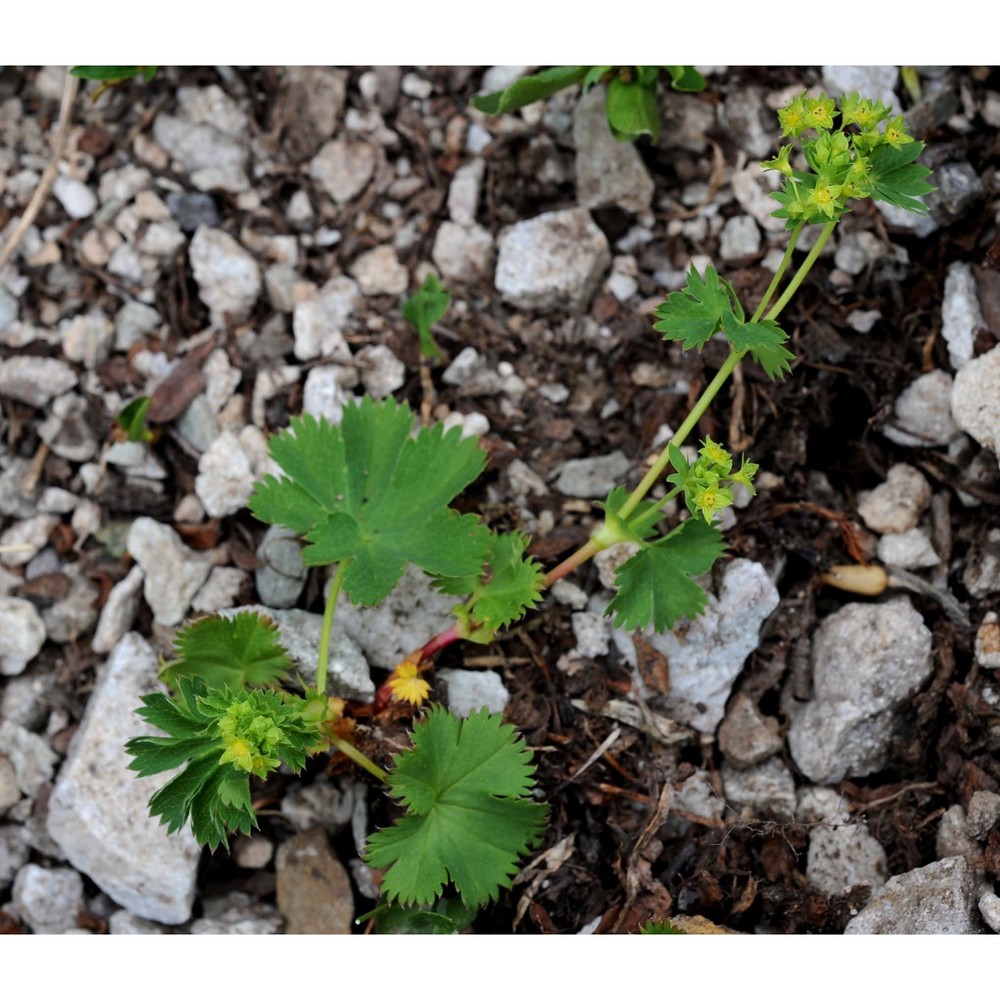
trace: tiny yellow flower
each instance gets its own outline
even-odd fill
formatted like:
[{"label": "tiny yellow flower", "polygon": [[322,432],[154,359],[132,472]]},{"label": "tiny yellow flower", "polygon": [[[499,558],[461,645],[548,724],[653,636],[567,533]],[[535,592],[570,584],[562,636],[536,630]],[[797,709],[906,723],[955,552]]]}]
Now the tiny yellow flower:
[{"label": "tiny yellow flower", "polygon": [[833,129],[833,115],[835,108],[835,101],[821,93],[818,98],[805,100],[805,118],[808,126],[817,129]]},{"label": "tiny yellow flower", "polygon": [[906,133],[903,116],[901,115],[890,120],[887,124],[883,134],[883,138],[886,143],[894,148],[899,149],[902,145],[913,142],[913,138]]},{"label": "tiny yellow flower", "polygon": [[728,451],[720,444],[712,440],[709,436],[702,442],[703,446],[698,453],[708,459],[713,465],[722,466],[727,472],[731,467],[732,457]]},{"label": "tiny yellow flower", "polygon": [[753,485],[753,479],[760,467],[757,463],[749,462],[744,456],[738,471],[729,474],[728,479],[733,483],[740,483],[748,490],[751,495],[755,495],[756,491]]},{"label": "tiny yellow flower", "polygon": [[794,137],[798,136],[810,126],[806,113],[805,95],[803,94],[791,101],[787,107],[778,110],[778,116],[782,131],[782,135]]},{"label": "tiny yellow flower", "polygon": [[253,748],[247,740],[238,738],[234,738],[226,742],[226,748],[219,761],[220,764],[233,763],[238,769],[249,772],[253,769]]},{"label": "tiny yellow flower", "polygon": [[419,676],[419,665],[412,660],[406,659],[395,668],[388,684],[394,698],[415,705],[420,705],[428,697],[430,689],[428,682]]},{"label": "tiny yellow flower", "polygon": [[784,145],[779,151],[778,156],[770,160],[761,162],[760,166],[765,170],[775,169],[785,176],[791,177],[794,171],[789,161],[789,157],[792,150],[792,145]]},{"label": "tiny yellow flower", "polygon": [[829,183],[821,178],[809,196],[808,202],[817,208],[830,218],[834,216],[837,207],[837,202],[842,190],[842,186]]},{"label": "tiny yellow flower", "polygon": [[693,500],[694,505],[708,523],[712,523],[715,514],[733,504],[733,495],[731,490],[721,487],[716,483],[707,485],[694,493]]}]

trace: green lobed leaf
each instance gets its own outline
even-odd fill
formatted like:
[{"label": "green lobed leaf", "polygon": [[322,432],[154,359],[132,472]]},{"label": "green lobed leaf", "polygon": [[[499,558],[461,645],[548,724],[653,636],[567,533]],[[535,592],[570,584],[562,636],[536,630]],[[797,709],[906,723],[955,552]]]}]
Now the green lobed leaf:
[{"label": "green lobed leaf", "polygon": [[515,111],[527,105],[548,97],[562,89],[583,81],[587,74],[588,67],[554,67],[535,74],[522,77],[503,90],[487,95],[478,95],[472,98],[473,106],[486,114],[495,115]]},{"label": "green lobed leaf", "polygon": [[656,309],[655,314],[660,321],[654,324],[654,329],[663,333],[665,340],[680,340],[685,351],[692,348],[701,349],[711,336],[720,330],[725,316],[732,315],[733,309],[729,294],[713,266],[708,265],[703,278],[692,264],[687,276],[685,288],[670,293],[664,302]]},{"label": "green lobed leaf", "polygon": [[270,454],[286,474],[279,480],[270,475],[257,484],[247,506],[261,521],[283,524],[307,537],[302,559],[309,565],[322,565],[350,559],[343,581],[344,591],[354,604],[376,605],[392,590],[409,561],[435,575],[456,576],[478,573],[489,550],[488,532],[476,516],[458,514],[446,505],[479,475],[485,464],[485,454],[474,439],[462,438],[459,427],[447,431],[439,424],[411,436],[414,420],[409,407],[388,399],[376,402],[366,397],[360,405],[346,408],[339,428],[307,416],[292,421],[290,428],[269,441]]},{"label": "green lobed leaf", "polygon": [[429,273],[417,293],[405,301],[402,307],[403,316],[417,332],[420,340],[421,356],[439,358],[444,355],[432,336],[432,326],[443,317],[451,301],[451,294],[442,287],[438,279],[433,273]]},{"label": "green lobed leaf", "polygon": [[735,350],[742,352],[750,352],[755,361],[760,364],[769,378],[774,380],[790,371],[790,363],[795,356],[783,346],[788,338],[775,321],[765,319],[755,323],[738,321],[734,315],[730,314],[723,317],[723,331]]},{"label": "green lobed leaf", "polygon": [[423,722],[413,728],[413,748],[393,758],[396,766],[389,778],[391,794],[405,805],[408,813],[393,826],[370,837],[366,860],[373,867],[389,866],[382,884],[387,898],[406,905],[431,903],[450,879],[467,906],[479,906],[496,899],[500,888],[509,887],[518,860],[540,838],[548,807],[525,798],[534,784],[530,752],[512,727],[484,709],[463,720],[434,705]]},{"label": "green lobed leaf", "polygon": [[616,580],[619,590],[606,609],[606,614],[615,614],[614,625],[629,629],[646,628],[651,622],[656,632],[668,631],[680,617],[694,618],[702,612],[706,603],[706,596],[702,588],[690,578],[708,571],[725,548],[721,532],[700,517],[691,517],[657,542],[645,546],[618,569]]},{"label": "green lobed leaf", "polygon": [[489,537],[489,549],[482,572],[458,577],[444,577],[436,580],[435,585],[441,592],[458,596],[470,595],[467,603],[472,619],[486,631],[479,641],[491,641],[488,636],[520,618],[541,599],[544,572],[535,560],[524,555],[530,539],[518,531],[504,534],[491,533]]},{"label": "green lobed leaf", "polygon": [[357,918],[357,922],[365,921],[371,917],[376,917],[375,931],[380,934],[455,934],[469,926],[476,917],[478,908],[466,906],[457,896],[443,896],[430,906],[414,907],[405,907],[383,901],[372,911]]},{"label": "green lobed leaf", "polygon": [[615,138],[621,141],[631,141],[642,135],[650,135],[654,142],[658,142],[660,134],[660,121],[657,97],[657,85],[655,77],[649,82],[638,76],[634,79],[627,81],[620,76],[613,77],[608,84],[606,102],[606,113],[609,126]]},{"label": "green lobed leaf", "polygon": [[918,198],[935,190],[934,186],[925,181],[932,171],[914,162],[925,148],[922,142],[912,142],[897,148],[887,145],[881,146],[872,153],[871,163],[872,197],[919,214],[927,214],[927,206]]},{"label": "green lobed leaf", "polygon": [[199,676],[209,688],[226,687],[240,689],[250,686],[267,686],[280,680],[291,667],[291,661],[280,641],[280,634],[276,624],[264,616],[253,612],[242,612],[230,618],[212,616],[201,619],[181,629],[174,639],[175,659],[160,672],[161,679],[173,686],[181,676]]}]

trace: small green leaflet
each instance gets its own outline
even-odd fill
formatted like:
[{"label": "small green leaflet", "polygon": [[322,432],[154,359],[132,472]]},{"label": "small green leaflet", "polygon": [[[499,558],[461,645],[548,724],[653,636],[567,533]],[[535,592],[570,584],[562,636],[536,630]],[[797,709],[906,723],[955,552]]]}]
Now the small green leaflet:
[{"label": "small green leaflet", "polygon": [[585,93],[593,86],[602,81],[615,68],[611,66],[593,66],[587,68],[586,74],[582,82],[582,92]]},{"label": "small green leaflet", "polygon": [[410,561],[436,576],[465,576],[479,573],[489,550],[489,532],[474,515],[460,515],[446,505],[482,472],[486,456],[474,439],[462,437],[459,427],[446,432],[440,423],[411,437],[414,421],[410,408],[389,398],[376,403],[367,397],[359,405],[346,408],[339,428],[305,415],[269,442],[269,453],[286,474],[280,479],[268,476],[258,483],[248,504],[255,517],[268,523],[280,523],[307,537],[302,560],[309,565],[326,565],[344,560],[350,561],[343,580],[344,591],[354,604],[376,605],[388,595]]},{"label": "small green leaflet", "polygon": [[555,67],[521,78],[503,90],[486,95],[472,97],[473,106],[486,114],[495,115],[515,111],[527,105],[548,97],[562,89],[583,81],[587,74],[588,67]]},{"label": "small green leaflet", "polygon": [[442,897],[429,906],[417,907],[407,907],[383,902],[369,913],[356,918],[356,922],[362,922],[371,917],[376,918],[376,933],[413,934],[456,934],[470,925],[477,915],[478,907],[467,907],[458,897]]},{"label": "small green leaflet", "polygon": [[872,176],[872,197],[919,214],[927,214],[928,207],[918,198],[936,189],[924,179],[932,172],[925,167],[914,162],[924,150],[924,143],[912,142],[898,148],[883,146],[876,149],[871,158]]},{"label": "small green leaflet", "polygon": [[659,920],[645,925],[640,928],[640,934],[658,934],[685,935],[688,933],[674,924],[668,919]]},{"label": "small green leaflet", "polygon": [[630,629],[646,628],[651,622],[656,632],[668,631],[680,617],[695,618],[706,606],[706,596],[702,588],[690,579],[708,571],[725,548],[720,531],[699,517],[691,517],[658,541],[643,547],[617,571],[616,582],[620,590],[606,609],[606,613],[615,615],[614,626]]},{"label": "small green leaflet", "polygon": [[529,800],[534,771],[529,750],[511,726],[502,724],[502,717],[483,710],[463,720],[434,705],[423,722],[413,728],[413,748],[395,757],[395,768],[390,777],[391,794],[405,805],[408,813],[392,827],[379,831],[370,838],[366,860],[373,867],[389,866],[382,885],[386,897],[406,905],[430,903],[450,878],[466,906],[479,906],[495,900],[517,869],[517,861],[541,837],[548,806]]},{"label": "small green leaflet", "polygon": [[669,73],[672,79],[672,86],[674,90],[682,92],[699,92],[705,89],[706,79],[692,66],[667,66],[662,68]]},{"label": "small green leaflet", "polygon": [[608,85],[606,101],[606,116],[612,134],[618,141],[631,141],[642,135],[650,135],[654,143],[659,141],[660,131],[660,120],[657,96],[657,71],[653,68],[647,68],[653,70],[652,74],[637,74],[636,78],[627,81],[620,76],[613,76]]},{"label": "small green leaflet", "polygon": [[435,586],[444,593],[460,596],[471,595],[467,604],[472,620],[483,629],[482,635],[470,636],[484,642],[489,642],[498,630],[519,619],[540,600],[544,572],[535,560],[524,555],[529,539],[518,531],[507,534],[490,533],[490,547],[482,572],[466,576],[441,578],[435,581]]},{"label": "small green leaflet", "polygon": [[146,425],[146,417],[151,404],[151,397],[141,396],[131,401],[120,411],[115,420],[116,424],[127,432],[127,441],[134,442],[148,442],[153,439],[153,435]]},{"label": "small green leaflet", "polygon": [[743,310],[731,285],[720,277],[713,266],[708,265],[703,278],[692,265],[688,273],[685,288],[672,292],[654,313],[660,321],[653,325],[668,340],[680,340],[685,351],[692,348],[700,350],[715,333],[722,331],[736,351],[750,354],[762,367],[769,378],[774,379],[790,370],[789,363],[795,356],[782,346],[788,339],[773,320],[762,320],[755,323],[744,320]]},{"label": "small green leaflet", "polygon": [[227,687],[237,690],[250,686],[267,686],[281,679],[291,667],[290,657],[281,644],[277,626],[267,618],[252,612],[242,612],[229,619],[216,616],[203,618],[181,629],[174,639],[175,660],[166,665],[159,676],[167,683],[175,687],[180,676],[198,676],[211,688]]}]

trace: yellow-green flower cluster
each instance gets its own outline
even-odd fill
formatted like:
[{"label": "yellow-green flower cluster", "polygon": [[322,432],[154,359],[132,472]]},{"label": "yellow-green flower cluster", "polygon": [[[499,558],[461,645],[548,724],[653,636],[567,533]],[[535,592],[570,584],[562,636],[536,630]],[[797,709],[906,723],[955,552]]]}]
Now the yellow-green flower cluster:
[{"label": "yellow-green flower cluster", "polygon": [[692,514],[699,515],[710,524],[717,514],[733,503],[732,485],[738,482],[754,494],[753,478],[758,470],[758,465],[743,459],[738,470],[733,472],[733,457],[727,450],[709,436],[702,443],[698,459],[690,465],[677,448],[671,448],[671,461],[676,471],[667,480],[683,491],[685,502]]},{"label": "yellow-green flower cluster", "polygon": [[[783,136],[801,140],[802,150],[809,167],[808,171],[797,170],[790,163],[792,144],[782,146],[775,158],[762,163],[762,168],[777,170],[786,178],[782,189],[773,195],[783,207],[773,214],[787,219],[789,229],[801,222],[820,223],[835,220],[845,213],[849,199],[873,196],[873,179],[881,150],[888,148],[897,150],[914,141],[906,132],[902,115],[894,117],[882,102],[861,97],[856,93],[841,96],[838,102],[822,93],[817,97],[799,95],[777,113]],[[810,132],[816,132],[815,138],[800,138]]]},{"label": "yellow-green flower cluster", "polygon": [[[228,704],[217,720],[216,731],[224,749],[218,764],[231,764],[237,769],[263,778],[278,767],[293,745],[301,742],[302,720],[281,703],[280,698],[272,692],[246,692]],[[290,734],[289,727],[296,731]]]}]

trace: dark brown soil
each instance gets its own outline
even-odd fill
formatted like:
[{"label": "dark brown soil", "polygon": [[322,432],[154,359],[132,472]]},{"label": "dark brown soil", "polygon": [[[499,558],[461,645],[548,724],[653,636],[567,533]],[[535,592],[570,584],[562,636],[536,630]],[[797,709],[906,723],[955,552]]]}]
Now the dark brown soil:
[{"label": "dark brown soil", "polygon": [[[781,479],[743,513],[727,539],[731,554],[783,566],[781,599],[733,691],[746,691],[766,713],[782,719],[778,694],[787,683],[809,686],[799,642],[819,620],[853,598],[822,587],[818,574],[827,566],[852,560],[870,541],[857,516],[856,495],[879,484],[895,462],[917,464],[935,488],[949,498],[952,536],[949,588],[977,625],[996,600],[970,598],[960,582],[966,554],[996,525],[1000,476],[964,482],[965,467],[942,450],[894,446],[880,433],[899,394],[916,376],[935,367],[950,371],[939,310],[947,265],[959,259],[975,264],[990,328],[981,332],[981,351],[995,343],[998,274],[982,263],[997,236],[994,204],[988,197],[923,240],[890,228],[869,203],[852,216],[851,226],[887,236],[909,254],[909,266],[863,271],[844,291],[828,283],[830,260],[822,259],[783,318],[796,358],[791,376],[774,385],[747,365],[741,383],[724,392],[697,428],[743,452]],[[511,695],[507,715],[536,750],[540,795],[551,805],[543,850],[552,852],[472,925],[478,933],[574,933],[599,918],[598,933],[633,931],[648,921],[679,914],[704,917],[739,932],[838,933],[867,898],[866,889],[830,898],[812,889],[804,876],[809,826],[726,809],[721,821],[657,812],[665,790],[678,786],[696,767],[716,776],[723,759],[713,739],[688,742],[668,749],[626,726],[620,739],[576,776],[616,725],[596,712],[611,698],[624,698],[633,684],[628,667],[612,656],[586,662],[573,677],[557,669],[558,658],[574,646],[568,608],[551,601],[489,647],[456,644],[440,657],[438,666],[496,665]],[[480,350],[490,366],[511,362],[518,374],[571,387],[571,400],[558,406],[529,391],[514,417],[497,396],[466,400],[430,370],[437,402],[462,411],[472,404],[490,419],[490,469],[463,502],[501,528],[519,527],[517,509],[509,498],[506,468],[517,457],[544,476],[568,458],[605,454],[619,447],[638,464],[649,455],[656,428],[677,425],[724,355],[711,343],[701,355],[665,345],[648,318],[600,291],[588,310],[613,332],[606,350],[590,354],[558,334],[564,316],[541,318],[509,309],[490,283],[453,290],[471,309],[461,320],[445,319],[440,342],[452,357],[466,344]],[[998,710],[983,692],[993,679],[977,670],[973,655],[975,629],[954,624],[936,601],[911,595],[933,634],[936,674],[908,707],[885,771],[840,786],[846,810],[864,817],[886,851],[891,875],[935,861],[936,820],[954,803],[966,806],[976,789],[1000,790]],[[400,257],[411,272],[429,257],[450,180],[465,155],[430,133],[441,124],[465,114],[482,71],[442,68],[425,74],[436,84],[428,121],[405,102],[385,113],[425,186],[403,212],[429,219],[421,238]],[[486,151],[484,226],[496,234],[503,225],[574,204],[574,184],[540,180],[545,157],[571,158],[543,126],[497,139]],[[710,182],[715,168],[709,147],[702,156],[667,146],[641,148],[658,190],[676,208],[657,213],[658,239],[639,252],[640,290],[649,297],[658,291],[650,273],[658,266],[682,267],[697,252],[718,258],[716,238],[698,246],[658,237],[680,212],[679,185],[698,179]],[[261,139],[295,179],[307,170],[308,156],[283,143],[289,124],[278,119],[282,76],[278,69],[238,71]],[[153,500],[126,488],[105,498],[108,515],[140,511],[170,522],[176,501],[191,490],[198,460],[168,431],[157,446],[173,477],[173,493]],[[334,221],[345,238],[334,248],[309,251],[302,275],[321,284],[378,239],[363,226],[382,195],[369,194],[339,211]],[[185,255],[157,291],[157,309],[170,320],[172,350],[208,325]],[[595,517],[555,492],[528,500],[535,515],[549,509],[556,526],[532,550],[549,567],[586,539]],[[944,124],[923,138],[948,159],[967,161],[991,191],[999,153],[995,132],[977,121],[961,133]],[[226,194],[215,197],[224,228],[235,235],[250,220],[257,231],[286,232],[287,190],[277,173],[260,182],[263,208],[246,214]],[[264,528],[246,513],[189,530],[189,545],[206,548],[224,543],[234,565],[250,565]],[[370,301],[366,311],[384,316],[388,333],[356,340],[386,342],[407,363],[410,378],[399,396],[418,409],[426,401],[414,339],[408,335],[396,301]],[[704,100],[719,103],[748,85],[771,91],[795,83],[808,87],[821,81],[816,68],[742,69],[711,78]],[[79,720],[98,660],[86,639],[52,655],[71,719]],[[204,859],[202,893],[242,888],[272,901],[273,874],[241,871],[224,853]],[[119,165],[130,155],[123,138],[138,124],[134,102],[111,100],[107,121],[91,126],[103,163]],[[170,110],[176,85],[218,82],[214,70],[186,69],[160,75],[149,87],[148,106]],[[631,375],[643,361],[684,373],[691,385],[690,397],[635,385]],[[716,261],[747,301],[753,303],[771,278],[758,259],[730,267]],[[31,414],[7,405],[2,423],[6,442],[21,455],[35,454]],[[284,784],[279,779],[260,791],[263,832],[277,842],[291,834],[281,817],[273,814]],[[127,570],[102,548],[85,548],[80,557],[106,590]],[[301,407],[301,386],[291,388],[268,405],[270,430],[282,427]],[[1000,90],[1000,74],[979,70],[956,71],[954,89]],[[100,374],[106,386],[126,390],[134,379],[127,358],[114,355]],[[250,385],[265,357],[241,357],[233,330],[219,337]],[[883,317],[868,335],[855,332],[846,322],[852,310],[880,308]],[[113,313],[104,276],[95,273],[79,294]],[[615,209],[595,212],[595,220],[613,240],[630,220]],[[66,485],[75,470],[50,458],[42,470],[42,484]],[[984,870],[1000,879],[1000,832],[995,829],[985,849]],[[711,137],[727,164],[735,163],[737,144],[721,127]],[[291,359],[290,332],[274,333],[265,353]],[[376,729],[386,754],[405,726],[404,718]],[[597,588],[596,571],[585,565],[572,579],[588,591]],[[376,826],[389,818],[389,804],[372,788]],[[319,577],[306,588],[307,608],[322,610]],[[335,841],[345,863],[356,855],[349,834]],[[40,269],[33,276],[38,300],[52,296]],[[965,508],[954,494],[959,487],[983,501]],[[94,425],[109,434],[108,421],[95,400]],[[620,405],[611,417],[599,417],[608,400]],[[315,763],[314,781],[325,781],[324,761]],[[583,698],[592,712],[582,713],[570,704]],[[262,296],[257,327],[269,318]],[[350,104],[360,70],[351,71]],[[136,624],[151,632],[148,612]]]}]

